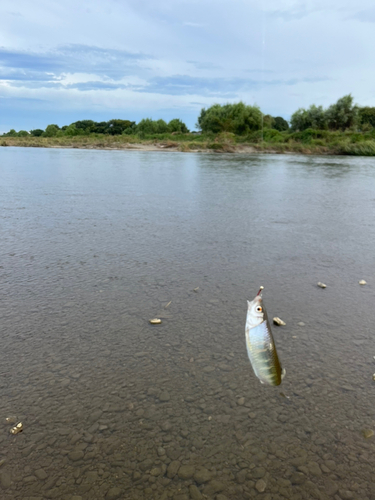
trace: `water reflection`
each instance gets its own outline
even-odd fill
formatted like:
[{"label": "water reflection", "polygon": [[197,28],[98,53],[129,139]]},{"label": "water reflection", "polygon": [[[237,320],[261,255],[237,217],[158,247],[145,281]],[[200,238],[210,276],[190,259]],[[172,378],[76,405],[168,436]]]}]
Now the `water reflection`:
[{"label": "water reflection", "polygon": [[[1,414],[0,491],[5,500],[39,498],[125,499],[248,498],[278,499],[343,498],[371,499],[373,495],[374,438],[365,438],[363,432],[374,429],[372,326],[374,322],[374,204],[369,182],[374,176],[371,159],[173,154],[63,150],[2,149],[0,198],[1,238],[0,287],[1,306],[0,367]],[[280,390],[262,387],[253,375],[247,359],[244,332],[247,298],[251,298],[260,283],[266,285],[268,313],[285,319],[287,326],[274,330],[279,353],[287,372],[282,390],[291,400],[280,396]],[[23,433],[11,436],[5,417],[15,415],[24,425]],[[149,318],[162,317],[162,325],[149,325]],[[327,284],[325,291],[316,286],[318,280]],[[369,283],[362,288],[357,283],[362,277]]]}]

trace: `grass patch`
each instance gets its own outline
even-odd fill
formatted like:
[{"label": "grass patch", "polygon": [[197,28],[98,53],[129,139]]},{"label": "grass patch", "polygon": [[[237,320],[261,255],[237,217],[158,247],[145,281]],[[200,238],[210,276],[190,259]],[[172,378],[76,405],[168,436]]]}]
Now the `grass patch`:
[{"label": "grass patch", "polygon": [[264,129],[263,133],[259,131],[252,132],[244,136],[239,136],[229,132],[225,132],[215,135],[211,133],[205,134],[198,134],[186,133],[172,134],[134,135],[115,135],[93,134],[84,136],[62,137],[7,137],[0,142],[0,146],[40,147],[96,149],[124,149],[146,145],[151,145],[160,150],[175,150],[183,152],[200,151],[223,153],[230,153],[253,150],[259,152],[271,153],[322,154],[329,154],[365,156],[375,156],[375,130],[362,133],[350,131],[345,132],[308,129],[302,132],[291,133],[278,131],[273,129]]},{"label": "grass patch", "polygon": [[343,154],[357,156],[375,156],[375,140],[367,140],[369,141],[364,141],[356,143],[344,143],[339,154]]}]

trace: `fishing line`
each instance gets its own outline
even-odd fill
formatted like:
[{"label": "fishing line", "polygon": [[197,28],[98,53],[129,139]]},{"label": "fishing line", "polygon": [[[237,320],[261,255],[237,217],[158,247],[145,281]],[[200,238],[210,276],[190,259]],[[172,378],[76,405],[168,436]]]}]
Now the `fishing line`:
[{"label": "fishing line", "polygon": [[[265,38],[265,33],[264,10],[264,0],[261,0],[261,102],[263,106],[263,92],[264,72],[264,60]],[[263,145],[264,139],[264,115],[261,109],[261,150],[264,154],[263,148],[264,144]]]}]

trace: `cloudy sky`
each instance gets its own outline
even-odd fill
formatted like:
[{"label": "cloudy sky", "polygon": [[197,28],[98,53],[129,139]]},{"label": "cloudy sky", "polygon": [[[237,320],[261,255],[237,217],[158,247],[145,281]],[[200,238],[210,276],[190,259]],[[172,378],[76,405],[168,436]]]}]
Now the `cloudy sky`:
[{"label": "cloudy sky", "polygon": [[258,104],[263,112],[288,118],[297,109],[314,103],[327,106],[350,92],[358,104],[375,106],[375,4],[373,0],[175,0],[32,0],[2,0],[0,14],[0,133],[13,129],[45,128],[51,122],[61,126],[80,119],[106,120],[120,118],[138,121],[145,117],[171,119],[180,118],[193,128],[201,108],[212,104],[243,101],[249,104]]}]

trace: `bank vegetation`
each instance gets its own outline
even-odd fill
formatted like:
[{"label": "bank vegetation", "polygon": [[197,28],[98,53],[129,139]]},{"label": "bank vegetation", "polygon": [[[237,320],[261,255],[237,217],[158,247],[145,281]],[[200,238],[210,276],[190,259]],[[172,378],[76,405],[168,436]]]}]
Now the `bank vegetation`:
[{"label": "bank vegetation", "polygon": [[11,130],[0,137],[0,146],[53,147],[99,149],[137,149],[218,152],[260,152],[375,156],[375,108],[355,106],[351,94],[341,98],[334,104],[325,109],[321,106],[311,105],[308,109],[301,108],[292,115],[289,123],[281,116],[264,115],[258,107],[241,103],[220,105],[216,104],[206,109],[201,110],[196,126],[199,132],[190,132],[185,124],[179,119],[174,119],[167,123],[163,120],[144,119],[137,123],[127,120],[116,119],[105,122],[96,122],[92,120],[82,120],[60,128],[57,124],[49,124],[45,130],[17,131]]}]

